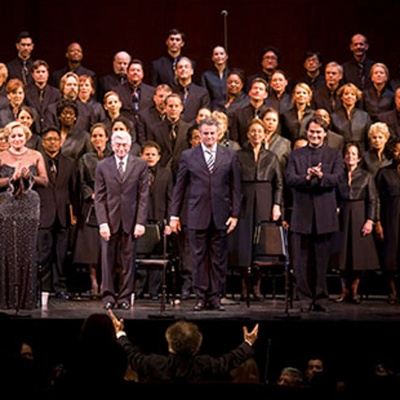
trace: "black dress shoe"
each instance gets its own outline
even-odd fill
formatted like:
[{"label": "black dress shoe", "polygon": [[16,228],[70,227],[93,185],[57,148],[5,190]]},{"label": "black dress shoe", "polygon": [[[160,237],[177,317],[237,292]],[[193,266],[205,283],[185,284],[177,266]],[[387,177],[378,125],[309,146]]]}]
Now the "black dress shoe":
[{"label": "black dress shoe", "polygon": [[194,307],[194,311],[202,311],[205,307],[204,301],[202,300],[198,300],[195,306]]},{"label": "black dress shoe", "polygon": [[104,307],[107,311],[109,309],[113,309],[115,305],[115,304],[109,301],[110,302],[106,302],[104,305]]},{"label": "black dress shoe", "polygon": [[314,304],[312,308],[313,311],[318,312],[323,312],[328,313],[330,312],[329,308],[320,304]]},{"label": "black dress shoe", "polygon": [[183,291],[180,297],[181,300],[184,301],[189,300],[190,298],[190,292]]},{"label": "black dress shoe", "polygon": [[66,301],[70,299],[70,296],[65,292],[58,292],[55,297],[60,300]]},{"label": "black dress shoe", "polygon": [[119,308],[123,310],[129,310],[130,308],[130,304],[127,302],[125,301],[119,304]]}]

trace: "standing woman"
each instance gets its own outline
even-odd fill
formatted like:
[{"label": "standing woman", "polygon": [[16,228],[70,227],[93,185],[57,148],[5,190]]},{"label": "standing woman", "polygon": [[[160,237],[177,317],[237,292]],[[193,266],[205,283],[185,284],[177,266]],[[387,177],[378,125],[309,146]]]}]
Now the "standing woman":
[{"label": "standing woman", "polygon": [[332,126],[332,130],[336,132],[344,137],[344,142],[355,141],[359,142],[363,151],[368,148],[368,132],[371,125],[371,118],[367,112],[356,107],[357,102],[362,99],[362,92],[358,87],[351,83],[346,83],[338,89],[337,94],[341,101],[342,106],[331,114]]},{"label": "standing woman", "polygon": [[0,153],[0,309],[32,309],[36,307],[37,297],[37,273],[36,258],[40,200],[38,193],[31,189],[36,185],[47,186],[48,179],[43,157],[40,152],[26,147],[26,142],[31,136],[30,129],[18,122],[14,121],[6,125],[5,130],[7,131],[10,148]]},{"label": "standing woman", "polygon": [[360,166],[361,156],[360,144],[356,142],[349,142],[345,145],[344,158],[345,169],[338,187],[339,196],[340,222],[340,230],[338,234],[339,263],[338,267],[341,272],[342,293],[335,302],[343,302],[349,295],[351,303],[360,304],[358,289],[362,271],[379,269],[379,262],[373,236],[373,226],[377,219],[378,207],[378,196],[373,175]]},{"label": "standing woman", "polygon": [[99,294],[99,285],[98,268],[100,260],[100,239],[98,231],[98,225],[94,207],[94,192],[95,172],[98,162],[102,159],[111,155],[113,151],[107,147],[108,136],[106,126],[102,123],[96,123],[91,127],[90,138],[94,150],[85,154],[79,159],[78,166],[78,180],[81,206],[80,208],[81,212],[78,221],[73,262],[79,264],[84,264],[88,265],[91,284],[91,296],[96,298]]},{"label": "standing woman", "polygon": [[[248,140],[237,153],[241,167],[241,176],[243,196],[241,211],[238,225],[236,229],[230,236],[230,265],[248,267],[252,261],[252,246],[253,236],[256,225],[259,221],[277,221],[282,216],[283,182],[282,172],[278,158],[273,152],[265,148],[264,143],[267,128],[261,119],[254,119],[249,125],[247,134]],[[253,289],[254,300],[262,301],[261,286],[261,274],[258,273]],[[246,282],[242,277],[242,299],[246,292]]]},{"label": "standing woman", "polygon": [[377,186],[380,199],[380,218],[376,225],[376,233],[378,237],[382,242],[381,261],[381,267],[388,283],[389,289],[388,303],[391,304],[397,303],[396,274],[399,270],[400,250],[400,142],[398,138],[391,151],[392,164],[380,169],[377,174],[376,179]]},{"label": "standing woman", "polygon": [[105,120],[106,114],[102,104],[96,100],[94,82],[92,77],[88,75],[81,75],[79,78],[79,89],[78,96],[79,100],[88,105],[92,109],[93,115],[93,123],[101,122]]}]

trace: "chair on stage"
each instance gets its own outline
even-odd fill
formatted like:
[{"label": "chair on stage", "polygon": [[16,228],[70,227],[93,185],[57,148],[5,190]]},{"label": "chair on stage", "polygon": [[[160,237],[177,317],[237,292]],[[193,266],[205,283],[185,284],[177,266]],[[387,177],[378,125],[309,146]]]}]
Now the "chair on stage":
[{"label": "chair on stage", "polygon": [[136,250],[136,269],[145,268],[148,270],[151,268],[157,268],[162,270],[161,297],[161,307],[164,311],[166,302],[168,300],[169,294],[167,291],[167,275],[169,275],[171,279],[171,292],[173,304],[175,304],[176,288],[176,283],[175,264],[171,254],[167,250],[167,236],[162,231],[162,227],[157,223],[146,224],[145,234],[137,239]]},{"label": "chair on stage", "polygon": [[288,240],[288,232],[279,222],[262,221],[257,224],[254,233],[253,242],[252,263],[245,269],[246,289],[246,301],[247,307],[250,307],[250,281],[252,273],[257,269],[263,274],[267,274],[272,279],[273,285],[273,298],[275,297],[276,289],[276,278],[283,275],[284,281],[285,311],[288,314],[289,308],[293,308],[293,274],[290,267],[290,262]]}]

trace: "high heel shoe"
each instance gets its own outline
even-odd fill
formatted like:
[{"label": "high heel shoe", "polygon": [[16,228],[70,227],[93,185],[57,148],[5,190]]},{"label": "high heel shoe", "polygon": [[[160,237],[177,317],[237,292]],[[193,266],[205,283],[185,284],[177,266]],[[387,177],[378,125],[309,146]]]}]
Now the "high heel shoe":
[{"label": "high heel shoe", "polygon": [[346,292],[342,292],[334,301],[337,303],[341,303],[345,301],[348,295],[348,293]]}]

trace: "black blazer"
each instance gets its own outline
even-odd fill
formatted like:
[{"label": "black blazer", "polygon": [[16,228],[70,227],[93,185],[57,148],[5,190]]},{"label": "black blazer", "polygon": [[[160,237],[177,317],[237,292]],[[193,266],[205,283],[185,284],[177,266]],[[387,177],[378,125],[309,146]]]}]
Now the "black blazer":
[{"label": "black blazer", "polygon": [[55,184],[51,179],[50,162],[50,157],[45,153],[43,153],[47,174],[49,177],[49,184],[45,187],[37,186],[36,189],[40,197],[40,228],[48,228],[52,226],[57,217],[62,228],[66,228],[71,224],[70,215],[70,206],[72,206],[74,215],[77,215],[78,209],[78,202],[76,190],[76,162],[60,153],[58,156],[57,175]]}]

